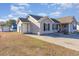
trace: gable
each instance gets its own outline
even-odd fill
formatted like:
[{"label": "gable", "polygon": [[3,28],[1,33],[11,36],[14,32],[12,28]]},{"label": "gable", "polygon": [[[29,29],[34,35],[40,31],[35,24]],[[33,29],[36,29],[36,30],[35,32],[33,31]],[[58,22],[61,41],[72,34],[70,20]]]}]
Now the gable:
[{"label": "gable", "polygon": [[72,16],[68,16],[60,18],[59,18],[56,20],[60,23],[69,23],[76,22],[76,19]]},{"label": "gable", "polygon": [[28,17],[26,18],[19,18],[19,20],[21,20],[23,22],[29,22]]},{"label": "gable", "polygon": [[73,17],[73,23],[74,21],[77,25],[77,19],[76,21],[75,17]]},{"label": "gable", "polygon": [[17,25],[19,22],[26,23],[24,22],[29,22],[28,17],[26,18],[19,18],[17,21]]},{"label": "gable", "polygon": [[43,22],[48,23],[54,23],[56,22],[52,21],[53,20],[47,17],[44,17],[40,19],[39,22],[41,23],[45,23]]},{"label": "gable", "polygon": [[22,23],[21,20],[18,19],[16,22],[16,24]]}]

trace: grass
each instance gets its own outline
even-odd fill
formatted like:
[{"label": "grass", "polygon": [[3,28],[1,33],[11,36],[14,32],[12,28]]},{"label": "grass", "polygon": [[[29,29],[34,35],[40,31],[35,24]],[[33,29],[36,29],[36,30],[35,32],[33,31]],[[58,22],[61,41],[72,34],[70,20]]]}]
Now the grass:
[{"label": "grass", "polygon": [[57,45],[48,43],[37,39],[26,36],[25,36],[22,34],[14,32],[0,32],[0,55],[3,56],[54,56],[52,55],[57,56],[62,56],[60,55],[64,56],[65,54],[65,56],[72,55],[79,55],[79,52],[77,51],[76,51],[62,47]]}]

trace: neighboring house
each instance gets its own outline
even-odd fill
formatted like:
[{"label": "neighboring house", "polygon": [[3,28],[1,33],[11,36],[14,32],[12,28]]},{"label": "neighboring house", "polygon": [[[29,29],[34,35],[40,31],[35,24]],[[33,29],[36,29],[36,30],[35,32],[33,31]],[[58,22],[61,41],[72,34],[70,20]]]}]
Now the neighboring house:
[{"label": "neighboring house", "polygon": [[9,26],[3,26],[3,28],[2,32],[9,32],[10,30]]},{"label": "neighboring house", "polygon": [[5,22],[1,21],[0,22],[0,32],[9,32],[9,26],[5,26]]},{"label": "neighboring house", "polygon": [[17,31],[17,24],[12,24],[11,29],[11,31]]},{"label": "neighboring house", "polygon": [[75,18],[70,16],[66,17],[64,17],[57,19],[53,19],[46,16],[43,17],[43,16],[30,15],[26,18],[19,18],[17,24],[17,32],[25,33],[29,33],[40,34],[45,34],[57,32],[63,32],[61,33],[67,32],[68,33],[72,33],[76,31],[76,19]]}]

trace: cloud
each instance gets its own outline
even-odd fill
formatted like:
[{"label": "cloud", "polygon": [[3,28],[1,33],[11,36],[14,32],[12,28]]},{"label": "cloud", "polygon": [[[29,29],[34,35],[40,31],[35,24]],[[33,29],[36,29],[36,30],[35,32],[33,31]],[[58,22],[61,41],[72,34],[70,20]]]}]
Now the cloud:
[{"label": "cloud", "polygon": [[25,11],[28,13],[32,13],[32,10],[27,10],[29,11]]},{"label": "cloud", "polygon": [[50,14],[52,16],[60,16],[61,12],[57,11]]},{"label": "cloud", "polygon": [[45,5],[46,6],[50,4],[48,3],[41,3],[39,4],[44,6]]},{"label": "cloud", "polygon": [[27,13],[19,11],[16,13],[22,15],[27,15]]},{"label": "cloud", "polygon": [[9,19],[0,19],[0,23],[1,21],[4,22],[5,22]]},{"label": "cloud", "polygon": [[54,3],[50,4],[50,6],[56,6],[57,4],[58,3]]},{"label": "cloud", "polygon": [[29,8],[30,6],[30,4],[26,3],[19,3],[15,5],[20,6],[21,6]]},{"label": "cloud", "polygon": [[11,5],[11,10],[14,11],[18,10],[18,7],[17,7],[13,5]]},{"label": "cloud", "polygon": [[[12,12],[10,13],[12,14],[8,15],[10,17],[12,15],[16,17],[25,17],[29,14],[33,12],[32,11],[28,9],[27,9],[26,5],[27,6],[31,6],[28,4],[18,4],[16,5],[15,4],[11,5],[11,8],[10,8]],[[25,7],[26,7],[26,8],[25,8]]]},{"label": "cloud", "polygon": [[48,6],[46,7],[50,8],[50,3],[40,3],[40,5],[44,6]]},{"label": "cloud", "polygon": [[[24,13],[25,13],[25,8],[23,6],[15,6],[15,5],[11,5],[11,8],[10,8],[12,12],[11,12],[11,14],[8,15],[8,18],[12,18],[13,16],[18,17],[21,16],[21,15],[24,16],[25,15]],[[24,14],[24,15],[23,15]]]},{"label": "cloud", "polygon": [[64,11],[65,10],[69,8],[71,8],[75,5],[72,3],[42,3],[39,5],[46,6],[49,8],[52,7],[57,9],[58,10]]},{"label": "cloud", "polygon": [[26,3],[18,3],[18,5],[23,6],[30,6],[30,4]]},{"label": "cloud", "polygon": [[47,14],[45,13],[40,13],[37,15],[42,16],[47,16]]},{"label": "cloud", "polygon": [[79,8],[79,3],[75,3],[77,4],[74,4],[76,8]]},{"label": "cloud", "polygon": [[9,16],[8,14],[8,18],[12,18],[14,16],[10,14]]},{"label": "cloud", "polygon": [[3,17],[5,18],[1,18],[0,21],[6,21],[10,19],[18,20],[17,19],[19,18],[13,15],[14,14],[10,14],[6,16]]},{"label": "cloud", "polygon": [[61,4],[57,4],[59,5],[58,9],[61,10],[66,10],[66,9],[74,7],[73,6],[73,4],[71,3],[63,3]]},{"label": "cloud", "polygon": [[23,10],[26,9],[22,6],[19,6],[11,5],[11,10],[14,11]]},{"label": "cloud", "polygon": [[39,5],[46,6],[49,8],[56,5],[56,3],[42,3]]},{"label": "cloud", "polygon": [[[8,14],[8,18],[14,18],[25,17],[29,14],[28,13],[20,11],[18,11],[16,12],[9,15]],[[11,17],[11,15],[12,15],[12,16]]]}]

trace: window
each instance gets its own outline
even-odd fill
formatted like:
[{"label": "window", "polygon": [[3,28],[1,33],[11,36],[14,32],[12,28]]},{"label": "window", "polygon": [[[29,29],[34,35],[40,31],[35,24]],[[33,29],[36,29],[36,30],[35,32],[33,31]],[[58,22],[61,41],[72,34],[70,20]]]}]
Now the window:
[{"label": "window", "polygon": [[54,30],[54,24],[52,24],[52,30]]},{"label": "window", "polygon": [[57,23],[55,27],[57,28],[54,29],[58,29],[58,24]]},{"label": "window", "polygon": [[50,29],[50,24],[48,24],[44,23],[43,26],[43,30],[45,31],[49,31]]},{"label": "window", "polygon": [[58,28],[58,24],[52,24],[52,30],[57,30]]},{"label": "window", "polygon": [[76,26],[74,24],[73,27],[74,31],[76,28]]},{"label": "window", "polygon": [[45,31],[46,29],[46,24],[45,23],[43,24],[44,26],[43,30]]},{"label": "window", "polygon": [[48,32],[50,29],[50,24],[48,24]]}]

